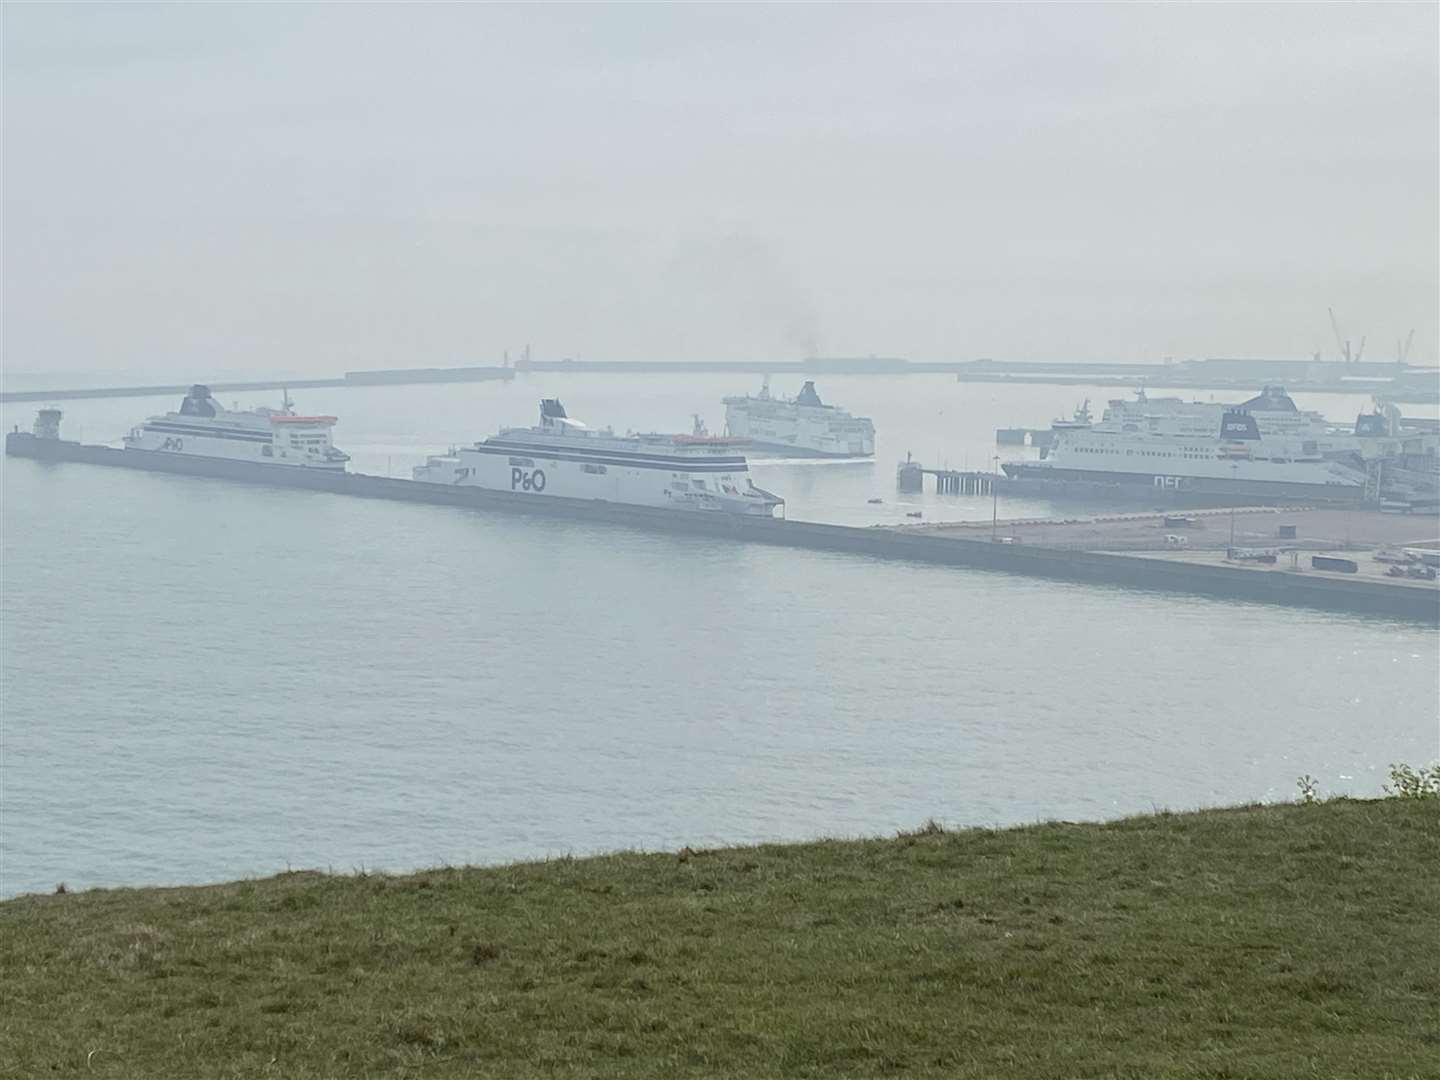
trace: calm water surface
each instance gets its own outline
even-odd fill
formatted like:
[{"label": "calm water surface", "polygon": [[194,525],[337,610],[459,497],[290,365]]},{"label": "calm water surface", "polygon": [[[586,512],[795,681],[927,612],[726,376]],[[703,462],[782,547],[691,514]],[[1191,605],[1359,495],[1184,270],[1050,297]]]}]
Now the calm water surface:
[{"label": "calm water surface", "polygon": [[[301,866],[395,868],[609,850],[884,832],[924,820],[991,824],[1293,797],[1300,772],[1318,776],[1323,790],[1376,794],[1390,762],[1437,756],[1437,631],[1416,625],[806,552],[78,466],[6,460],[3,467],[3,723],[0,727],[0,894],[67,886],[213,881]],[[989,517],[989,500],[893,495],[893,461],[904,453],[978,467],[988,460],[996,424],[1042,424],[1086,393],[1068,388],[973,388],[939,380],[830,379],[820,392],[876,417],[881,446],[876,465],[759,465],[756,478],[789,498],[791,516],[843,521],[892,520],[914,505],[929,517]],[[677,429],[697,410],[717,429],[726,379],[611,380],[592,378],[481,386],[309,391],[300,404],[341,414],[337,437],[363,470],[402,473],[427,453],[529,419],[539,393],[561,391],[573,413],[623,429]],[[68,433],[103,442],[173,401],[68,402]],[[1045,504],[1000,501],[1001,517],[1051,512]],[[28,423],[31,407],[4,407],[4,423]],[[1340,416],[1349,403],[1313,401]]]}]

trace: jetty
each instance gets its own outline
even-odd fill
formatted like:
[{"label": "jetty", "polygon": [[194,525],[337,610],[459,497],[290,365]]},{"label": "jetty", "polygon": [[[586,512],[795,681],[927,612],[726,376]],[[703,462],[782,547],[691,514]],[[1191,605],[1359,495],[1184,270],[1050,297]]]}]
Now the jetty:
[{"label": "jetty", "polygon": [[924,489],[924,477],[929,476],[934,478],[937,494],[956,494],[990,495],[997,492],[1001,475],[992,472],[966,471],[926,467],[907,456],[907,459],[897,467],[897,490],[901,493],[921,493]]},{"label": "jetty", "polygon": [[[344,495],[575,520],[638,529],[1006,572],[1084,583],[1176,592],[1360,613],[1440,624],[1440,589],[1431,581],[1319,569],[1227,559],[1217,552],[1117,552],[1029,543],[1006,522],[1003,536],[992,520],[989,532],[958,526],[846,526],[762,517],[674,510],[414,481],[354,473],[279,467],[232,460],[144,453],[15,432],[6,435],[6,455],[46,462],[68,462],[172,473]],[[1440,530],[1435,515],[1395,515],[1404,520],[1409,546],[1429,545]]]}]

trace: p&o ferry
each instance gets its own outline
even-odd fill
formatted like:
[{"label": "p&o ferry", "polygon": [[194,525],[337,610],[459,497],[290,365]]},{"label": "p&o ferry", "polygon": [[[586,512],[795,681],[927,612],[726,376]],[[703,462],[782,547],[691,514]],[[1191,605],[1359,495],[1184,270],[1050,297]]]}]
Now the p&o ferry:
[{"label": "p&o ferry", "polygon": [[287,395],[280,410],[262,407],[249,411],[230,411],[217,403],[206,385],[193,384],[177,411],[151,417],[132,429],[122,440],[126,452],[211,458],[270,466],[343,471],[350,457],[332,445],[331,429],[338,419],[334,416],[297,416]]},{"label": "p&o ferry", "polygon": [[537,427],[502,429],[497,435],[444,455],[434,456],[413,470],[413,480],[429,484],[467,486],[531,496],[600,501],[627,505],[771,517],[784,500],[752,483],[739,440],[696,435],[618,435],[611,430],[594,430],[568,415],[559,399],[542,399]]}]

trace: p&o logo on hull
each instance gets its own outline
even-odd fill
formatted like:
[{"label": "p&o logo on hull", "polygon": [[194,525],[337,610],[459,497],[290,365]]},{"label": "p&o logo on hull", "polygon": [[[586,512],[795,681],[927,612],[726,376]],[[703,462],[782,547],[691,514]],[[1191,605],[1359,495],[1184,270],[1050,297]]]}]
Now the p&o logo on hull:
[{"label": "p&o logo on hull", "polygon": [[512,491],[518,490],[539,493],[544,491],[547,482],[545,472],[539,468],[528,470],[512,466],[511,473],[511,487]]}]

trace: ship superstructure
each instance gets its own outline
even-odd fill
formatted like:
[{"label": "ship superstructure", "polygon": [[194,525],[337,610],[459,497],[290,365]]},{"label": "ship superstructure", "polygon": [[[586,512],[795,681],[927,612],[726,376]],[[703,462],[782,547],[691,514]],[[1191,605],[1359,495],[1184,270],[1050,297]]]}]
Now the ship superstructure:
[{"label": "ship superstructure", "polygon": [[427,483],[470,486],[531,496],[602,501],[640,506],[772,517],[783,500],[753,484],[738,440],[697,435],[617,434],[611,430],[594,430],[568,415],[558,398],[541,401],[539,425],[529,428],[508,428],[478,443],[430,458],[412,471],[414,480]]},{"label": "ship superstructure", "polygon": [[1189,401],[1176,397],[1148,397],[1143,388],[1138,390],[1133,400],[1113,399],[1106,404],[1101,423],[1125,431],[1143,431],[1178,434],[1213,434],[1221,416],[1228,411],[1245,412],[1254,417],[1262,437],[1280,436],[1315,437],[1333,432],[1332,426],[1320,413],[1299,410],[1282,386],[1265,386],[1260,394],[1240,404]]},{"label": "ship superstructure", "polygon": [[1318,412],[1300,410],[1282,386],[1265,386],[1260,394],[1237,405],[1187,401],[1176,397],[1148,398],[1142,389],[1133,400],[1111,400],[1104,412],[1102,425],[1131,433],[1206,435],[1213,433],[1226,412],[1238,412],[1253,416],[1262,439],[1299,439],[1304,452],[1362,467],[1376,460],[1435,453],[1440,441],[1434,434],[1406,429],[1395,406],[1377,406],[1375,411],[1360,415],[1354,425],[1334,425]]},{"label": "ship superstructure", "polygon": [[853,416],[842,408],[822,403],[813,381],[806,381],[798,395],[791,400],[771,396],[767,379],[758,395],[733,396],[722,399],[726,409],[726,429],[732,437],[746,439],[754,450],[788,456],[850,458],[874,456],[874,427],[871,419]]},{"label": "ship superstructure", "polygon": [[206,385],[192,385],[178,411],[150,417],[124,437],[123,444],[126,451],[181,455],[269,465],[343,471],[350,457],[332,445],[331,430],[338,418],[331,416],[297,416],[287,397],[280,410],[262,407],[249,411],[228,411],[216,402]]}]

